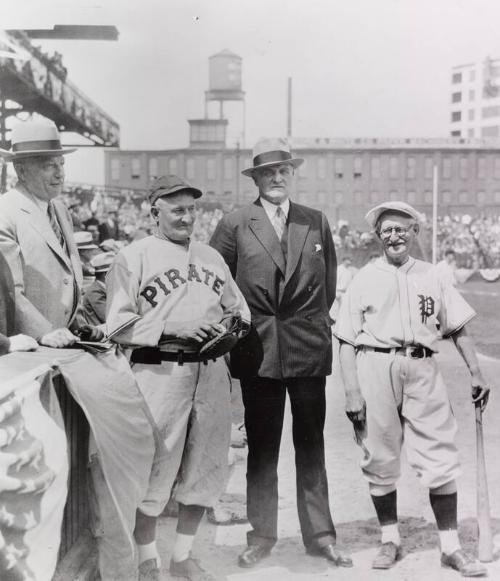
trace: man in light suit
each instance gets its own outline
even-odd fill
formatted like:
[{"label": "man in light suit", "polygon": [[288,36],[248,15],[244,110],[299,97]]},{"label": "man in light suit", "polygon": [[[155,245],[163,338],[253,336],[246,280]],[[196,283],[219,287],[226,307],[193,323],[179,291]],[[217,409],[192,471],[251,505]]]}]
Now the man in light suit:
[{"label": "man in light suit", "polygon": [[13,163],[18,179],[17,185],[0,198],[0,249],[11,270],[15,286],[16,332],[32,336],[42,344],[51,347],[64,347],[73,343],[77,338],[72,332],[84,322],[79,319],[80,290],[82,283],[82,272],[78,252],[73,238],[71,217],[63,203],[53,198],[61,194],[64,178],[64,155],[76,150],[61,148],[58,130],[52,122],[29,121],[15,126],[12,131],[12,148],[10,152],[2,152],[3,156]]},{"label": "man in light suit", "polygon": [[231,354],[232,374],[241,380],[249,449],[247,471],[247,513],[252,529],[248,534],[248,546],[239,558],[239,566],[252,567],[269,554],[277,539],[278,490],[277,483],[277,467],[283,422],[286,392],[290,398],[293,421],[293,435],[297,475],[297,503],[303,541],[308,554],[322,556],[334,565],[350,567],[353,562],[335,546],[336,535],[329,508],[328,485],[325,467],[323,429],[325,418],[325,376],[331,373],[332,351],[329,310],[335,297],[336,275],[336,255],[328,222],[323,213],[290,201],[294,171],[304,160],[292,157],[288,143],[282,139],[265,139],[256,144],[253,154],[253,166],[241,172],[252,178],[259,190],[259,198],[252,204],[225,216],[218,225],[210,243],[225,259],[251,310],[253,329]]}]

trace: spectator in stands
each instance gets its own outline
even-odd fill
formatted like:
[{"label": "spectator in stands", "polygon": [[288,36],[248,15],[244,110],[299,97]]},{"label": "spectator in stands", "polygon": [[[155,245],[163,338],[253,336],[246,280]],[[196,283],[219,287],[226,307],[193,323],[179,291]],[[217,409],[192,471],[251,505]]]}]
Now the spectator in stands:
[{"label": "spectator in stands", "polygon": [[445,283],[456,286],[458,281],[456,274],[457,266],[456,255],[453,249],[449,249],[445,251],[443,260],[437,263],[436,268]]},{"label": "spectator in stands", "polygon": [[[8,159],[13,161],[18,180],[17,185],[0,198],[0,250],[9,265],[15,285],[15,332],[27,334],[37,339],[41,344],[51,347],[66,347],[78,339],[73,332],[82,332],[81,326],[85,324],[80,309],[82,273],[68,209],[55,197],[60,196],[64,180],[64,156],[76,150],[61,148],[58,130],[52,122],[40,121],[28,121],[14,126],[11,137],[12,147]],[[102,336],[102,332],[84,326],[83,333],[94,338]]]},{"label": "spectator in stands", "polygon": [[100,237],[99,242],[101,243],[105,240],[111,239],[118,240],[120,237],[119,225],[118,220],[118,214],[116,210],[108,212],[107,218],[102,222],[98,225],[99,231],[99,235]]},{"label": "spectator in stands", "polygon": [[90,261],[90,265],[93,269],[95,274],[95,280],[87,289],[84,296],[83,303],[84,315],[88,323],[92,325],[100,325],[105,323],[106,317],[106,291],[105,278],[108,271],[115,256],[113,252],[99,254],[93,257]]}]

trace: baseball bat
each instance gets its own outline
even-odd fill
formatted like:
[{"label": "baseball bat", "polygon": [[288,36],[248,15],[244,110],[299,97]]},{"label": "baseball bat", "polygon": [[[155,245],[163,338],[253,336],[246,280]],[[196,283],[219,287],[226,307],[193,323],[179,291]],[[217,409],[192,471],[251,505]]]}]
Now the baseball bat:
[{"label": "baseball bat", "polygon": [[476,437],[476,460],[477,482],[477,512],[478,534],[478,557],[481,562],[489,562],[493,560],[493,544],[491,522],[488,487],[484,449],[483,425],[482,418],[482,411],[480,405],[476,404],[475,409]]}]

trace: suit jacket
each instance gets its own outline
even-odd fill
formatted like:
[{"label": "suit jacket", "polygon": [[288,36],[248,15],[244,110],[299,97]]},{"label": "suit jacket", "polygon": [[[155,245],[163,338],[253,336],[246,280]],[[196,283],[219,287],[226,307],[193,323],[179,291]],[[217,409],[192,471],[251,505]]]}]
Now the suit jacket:
[{"label": "suit jacket", "polygon": [[105,323],[106,319],[106,286],[97,280],[96,280],[86,289],[83,301],[83,313],[88,324],[95,326]]},{"label": "suit jacket", "polygon": [[322,212],[291,202],[288,220],[288,241],[286,266],[282,249],[272,224],[259,200],[252,204],[222,217],[209,243],[219,251],[226,261],[251,310],[252,328],[248,336],[232,351],[231,368],[234,377],[248,377],[255,376],[275,378],[318,377],[330,374],[332,359],[330,308],[335,297],[336,277],[336,255],[330,229],[326,218]]},{"label": "suit jacket", "polygon": [[55,199],[54,206],[62,232],[66,242],[68,253],[62,248],[47,219],[32,197],[15,188],[0,197],[0,251],[9,265],[15,285],[15,332],[27,334],[37,338],[58,327],[70,327],[75,320],[78,310],[82,281],[81,266],[76,245],[73,238],[71,217],[65,206]]}]

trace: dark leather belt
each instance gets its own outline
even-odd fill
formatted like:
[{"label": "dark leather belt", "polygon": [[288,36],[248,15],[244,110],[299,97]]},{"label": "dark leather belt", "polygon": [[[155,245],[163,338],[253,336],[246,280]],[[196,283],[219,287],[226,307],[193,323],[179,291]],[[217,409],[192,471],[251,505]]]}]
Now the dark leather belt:
[{"label": "dark leather belt", "polygon": [[408,357],[417,359],[421,358],[430,357],[435,353],[430,349],[420,345],[415,346],[413,345],[409,345],[411,346],[392,348],[369,347],[365,347],[376,352],[387,353],[391,353],[393,352],[404,355]]},{"label": "dark leather belt", "polygon": [[184,363],[193,362],[202,362],[207,363],[207,359],[200,357],[198,353],[183,350],[171,351],[163,351],[155,347],[143,347],[132,350],[130,362],[135,363],[159,365],[164,361],[176,362],[180,367]]}]

